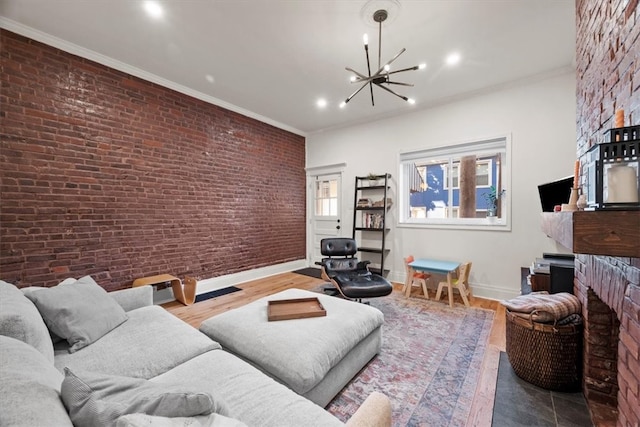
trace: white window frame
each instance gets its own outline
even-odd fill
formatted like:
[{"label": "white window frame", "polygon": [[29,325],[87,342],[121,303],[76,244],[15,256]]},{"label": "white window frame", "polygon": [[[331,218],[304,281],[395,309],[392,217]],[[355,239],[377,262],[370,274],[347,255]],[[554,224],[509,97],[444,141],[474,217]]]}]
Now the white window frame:
[{"label": "white window frame", "polygon": [[[400,152],[398,158],[398,210],[398,227],[424,228],[489,230],[506,231],[511,231],[511,197],[509,197],[511,188],[511,134],[502,134],[501,135],[448,145]],[[404,165],[431,159],[459,158],[465,155],[485,155],[494,154],[498,152],[502,152],[501,179],[502,188],[507,190],[504,196],[500,199],[501,218],[410,218],[410,194],[408,185],[409,179]],[[445,181],[444,188],[449,191],[449,182]],[[491,167],[488,174],[492,175]],[[446,180],[450,179],[447,173]]]}]

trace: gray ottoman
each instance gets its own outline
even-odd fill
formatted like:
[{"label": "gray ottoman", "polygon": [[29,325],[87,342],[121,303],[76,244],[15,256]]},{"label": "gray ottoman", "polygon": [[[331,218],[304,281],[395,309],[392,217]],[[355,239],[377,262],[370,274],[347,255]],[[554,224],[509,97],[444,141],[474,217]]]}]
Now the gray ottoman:
[{"label": "gray ottoman", "polygon": [[[383,315],[378,309],[362,304],[299,289],[289,289],[210,318],[201,324],[200,330],[212,339],[220,343],[224,349],[242,358],[301,395],[323,407],[378,353],[381,347]],[[268,322],[267,317],[267,300],[317,297],[327,312],[327,316]]]}]

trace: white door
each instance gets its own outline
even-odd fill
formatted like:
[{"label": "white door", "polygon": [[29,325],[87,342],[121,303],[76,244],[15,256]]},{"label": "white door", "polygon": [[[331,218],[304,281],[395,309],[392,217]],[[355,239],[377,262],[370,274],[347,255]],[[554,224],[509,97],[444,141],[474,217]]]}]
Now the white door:
[{"label": "white door", "polygon": [[323,238],[334,237],[338,237],[342,235],[341,209],[341,174],[328,174],[311,176],[311,191],[312,197],[310,209],[311,246],[310,251],[311,257],[310,262],[311,266],[315,266],[315,262],[319,261],[323,258],[320,251],[320,243]]}]

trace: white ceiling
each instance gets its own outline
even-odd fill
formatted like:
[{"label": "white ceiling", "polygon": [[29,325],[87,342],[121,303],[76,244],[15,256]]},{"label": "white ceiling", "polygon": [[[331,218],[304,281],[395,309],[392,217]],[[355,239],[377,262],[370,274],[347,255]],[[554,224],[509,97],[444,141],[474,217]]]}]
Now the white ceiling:
[{"label": "white ceiling", "polygon": [[[194,96],[304,135],[327,129],[351,125],[424,108],[517,81],[570,69],[575,61],[575,0],[402,0],[397,8],[388,0],[161,0],[165,12],[161,19],[153,19],[144,12],[142,0],[0,0],[0,25],[5,28]],[[366,74],[362,34],[369,33],[372,68],[377,68],[377,24],[371,22],[371,9],[390,8],[390,18],[382,25],[382,64],[390,59],[403,47],[407,50],[393,65],[392,70],[427,62],[427,69],[398,74],[395,80],[414,83],[415,87],[393,86],[393,90],[417,100],[413,106],[374,86],[375,107],[371,106],[370,94],[366,88],[343,109],[337,107],[358,86],[349,82],[348,66]],[[455,67],[444,66],[444,57],[453,50],[459,52],[463,60]],[[325,98],[329,104],[322,110],[316,106],[317,98]]]}]

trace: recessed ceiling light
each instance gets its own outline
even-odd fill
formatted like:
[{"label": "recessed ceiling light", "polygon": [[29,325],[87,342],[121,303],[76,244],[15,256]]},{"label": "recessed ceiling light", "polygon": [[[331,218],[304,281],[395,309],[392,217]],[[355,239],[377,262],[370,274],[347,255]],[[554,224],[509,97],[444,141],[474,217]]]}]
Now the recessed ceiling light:
[{"label": "recessed ceiling light", "polygon": [[143,6],[146,12],[153,18],[159,19],[163,16],[164,12],[163,8],[161,6],[158,2],[149,0],[144,2]]},{"label": "recessed ceiling light", "polygon": [[318,99],[316,103],[317,107],[321,108],[325,108],[327,105],[327,101],[324,99]]},{"label": "recessed ceiling light", "polygon": [[214,77],[212,75],[208,74],[205,77],[206,80],[210,83],[214,83],[215,81]]},{"label": "recessed ceiling light", "polygon": [[459,63],[461,59],[461,55],[459,53],[455,52],[450,54],[449,54],[446,59],[446,64],[450,66],[451,66],[455,65]]}]

